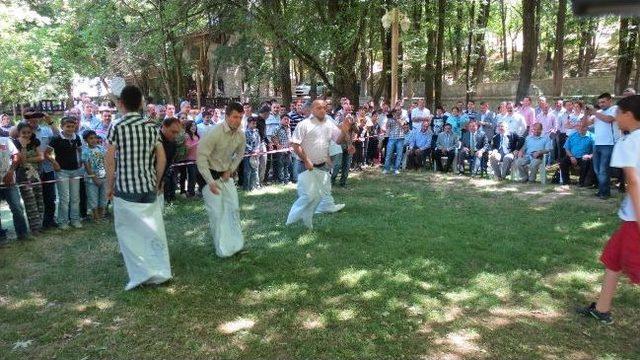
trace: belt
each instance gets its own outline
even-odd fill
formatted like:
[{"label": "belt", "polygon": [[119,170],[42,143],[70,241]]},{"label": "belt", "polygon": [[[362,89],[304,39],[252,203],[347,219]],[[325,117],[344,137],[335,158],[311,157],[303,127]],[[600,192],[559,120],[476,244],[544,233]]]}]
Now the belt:
[{"label": "belt", "polygon": [[210,172],[214,180],[218,180],[222,176],[223,172],[219,172],[215,170],[211,169],[210,168]]},{"label": "belt", "polygon": [[322,162],[324,163],[314,164],[312,165],[317,168],[324,167],[326,164],[326,162]]}]

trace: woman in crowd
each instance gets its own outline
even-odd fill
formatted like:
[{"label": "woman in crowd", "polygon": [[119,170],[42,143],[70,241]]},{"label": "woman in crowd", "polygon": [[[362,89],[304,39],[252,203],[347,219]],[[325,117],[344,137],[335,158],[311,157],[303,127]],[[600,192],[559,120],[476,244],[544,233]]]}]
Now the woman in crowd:
[{"label": "woman in crowd", "polygon": [[13,127],[13,123],[9,115],[5,113],[3,113],[0,117],[0,137],[8,137],[10,133],[11,128]]},{"label": "woman in crowd", "polygon": [[176,151],[175,162],[177,166],[175,168],[175,173],[177,174],[180,187],[180,194],[186,194],[187,174],[187,167],[183,164],[185,161],[187,153],[187,149],[185,143],[186,139],[186,135],[184,129],[186,122],[189,121],[188,114],[184,113],[179,113],[179,119],[182,125],[182,131],[177,135],[175,140],[176,144]]},{"label": "woman in crowd", "polygon": [[188,165],[186,165],[188,182],[187,189],[187,197],[195,197],[195,185],[198,184],[200,193],[202,190],[203,183],[199,178],[199,176],[195,162],[197,158],[197,147],[200,140],[200,136],[195,122],[191,120],[184,122],[186,155],[185,159]]},{"label": "woman in crowd", "polygon": [[37,235],[41,230],[44,211],[44,207],[42,191],[38,169],[39,164],[43,161],[43,154],[39,149],[40,143],[30,126],[26,123],[18,123],[17,130],[18,137],[12,141],[20,152],[21,161],[19,166],[16,170],[16,181],[22,185],[19,188],[24,203],[29,225],[32,235]]}]

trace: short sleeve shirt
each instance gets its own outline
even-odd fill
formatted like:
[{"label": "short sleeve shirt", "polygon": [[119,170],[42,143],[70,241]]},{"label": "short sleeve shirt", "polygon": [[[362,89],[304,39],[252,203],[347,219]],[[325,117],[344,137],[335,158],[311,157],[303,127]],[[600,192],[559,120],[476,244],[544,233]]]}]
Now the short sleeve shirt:
[{"label": "short sleeve shirt", "polygon": [[[640,176],[640,130],[636,130],[622,137],[616,144],[613,151],[610,166],[621,168],[634,168],[635,172]],[[628,193],[627,193],[618,212],[618,216],[624,221],[637,221],[637,216],[635,213],[631,199]]]},{"label": "short sleeve shirt", "polygon": [[[601,120],[596,117],[594,121],[595,139],[595,145],[614,145],[615,141],[620,137],[620,132],[616,122],[610,123]],[[615,117],[617,112],[617,106],[613,105],[605,110],[601,110],[600,112],[606,115],[613,116]]]},{"label": "short sleeve shirt", "polygon": [[0,177],[4,178],[9,170],[13,160],[14,155],[18,154],[18,150],[11,139],[7,137],[0,137]]},{"label": "short sleeve shirt", "polygon": [[310,161],[315,164],[324,163],[329,155],[329,147],[332,140],[337,141],[341,132],[334,122],[327,117],[324,121],[320,121],[312,116],[299,123],[292,136],[290,142],[301,145],[305,153]]},{"label": "short sleeve shirt", "polygon": [[93,171],[97,178],[102,178],[106,177],[106,172],[104,160],[106,151],[104,147],[98,145],[98,146],[91,148],[88,146],[83,146],[82,153],[82,159],[83,163],[89,163]]}]

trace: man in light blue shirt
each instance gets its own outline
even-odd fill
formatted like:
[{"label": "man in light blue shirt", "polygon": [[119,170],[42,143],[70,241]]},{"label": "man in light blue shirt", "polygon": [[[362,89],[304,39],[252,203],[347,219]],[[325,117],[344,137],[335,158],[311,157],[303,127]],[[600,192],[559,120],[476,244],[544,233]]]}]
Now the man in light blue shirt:
[{"label": "man in light blue shirt", "polygon": [[565,184],[570,184],[570,169],[576,167],[579,169],[579,187],[591,186],[593,182],[594,176],[592,161],[594,145],[594,141],[593,134],[587,131],[588,124],[580,122],[576,132],[569,136],[565,143],[564,148],[566,155],[560,163],[561,175],[560,183]]},{"label": "man in light blue shirt", "polygon": [[423,167],[426,159],[431,153],[431,147],[433,138],[433,134],[429,125],[429,120],[423,121],[420,129],[416,128],[412,130],[410,139],[409,141],[407,165],[408,168],[418,170]]},{"label": "man in light blue shirt", "polygon": [[537,176],[540,166],[544,166],[543,162],[543,155],[550,152],[552,149],[552,144],[549,138],[545,136],[542,136],[542,123],[535,123],[533,126],[533,133],[526,138],[523,148],[519,151],[518,158],[515,163],[521,178],[523,182],[534,182]]}]

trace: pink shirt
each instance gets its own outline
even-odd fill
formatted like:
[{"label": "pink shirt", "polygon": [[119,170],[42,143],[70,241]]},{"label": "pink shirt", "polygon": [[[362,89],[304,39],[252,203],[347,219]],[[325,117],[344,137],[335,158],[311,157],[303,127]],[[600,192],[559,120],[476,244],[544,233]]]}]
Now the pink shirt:
[{"label": "pink shirt", "polygon": [[187,149],[186,160],[192,161],[196,161],[197,157],[197,146],[200,140],[198,136],[194,136],[193,140],[188,134],[186,135],[185,136],[185,145]]},{"label": "pink shirt", "polygon": [[520,114],[524,117],[526,125],[531,129],[531,125],[535,122],[535,112],[533,108],[531,107],[522,107],[520,110]]},{"label": "pink shirt", "polygon": [[536,121],[537,123],[541,123],[543,127],[542,134],[544,135],[548,135],[553,131],[557,130],[556,119],[555,115],[550,111],[545,116],[543,112],[542,112],[538,115]]}]

